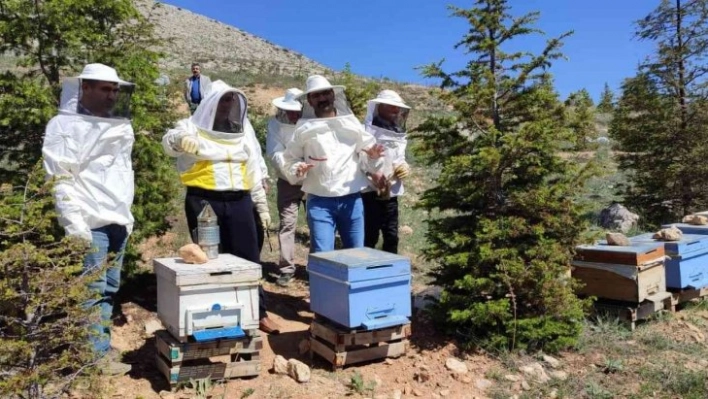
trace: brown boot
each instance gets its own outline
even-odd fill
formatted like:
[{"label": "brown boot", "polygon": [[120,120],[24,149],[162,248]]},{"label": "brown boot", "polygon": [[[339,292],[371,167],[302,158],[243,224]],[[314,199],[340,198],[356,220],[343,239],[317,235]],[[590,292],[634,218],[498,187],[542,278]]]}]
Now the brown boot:
[{"label": "brown boot", "polygon": [[267,316],[265,317],[260,319],[259,324],[259,329],[264,332],[266,333],[273,334],[279,334],[280,332],[280,326]]}]

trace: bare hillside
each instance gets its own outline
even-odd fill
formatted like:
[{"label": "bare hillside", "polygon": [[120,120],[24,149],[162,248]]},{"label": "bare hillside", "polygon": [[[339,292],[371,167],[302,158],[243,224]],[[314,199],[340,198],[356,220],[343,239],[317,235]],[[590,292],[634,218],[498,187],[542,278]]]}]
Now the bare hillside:
[{"label": "bare hillside", "polygon": [[168,56],[163,62],[166,69],[188,68],[190,62],[198,61],[208,70],[220,70],[258,72],[276,75],[301,76],[313,73],[325,73],[327,68],[303,55],[255,36],[240,29],[175,6],[151,0],[135,0],[136,7],[156,25],[159,36],[169,41],[165,50]]}]

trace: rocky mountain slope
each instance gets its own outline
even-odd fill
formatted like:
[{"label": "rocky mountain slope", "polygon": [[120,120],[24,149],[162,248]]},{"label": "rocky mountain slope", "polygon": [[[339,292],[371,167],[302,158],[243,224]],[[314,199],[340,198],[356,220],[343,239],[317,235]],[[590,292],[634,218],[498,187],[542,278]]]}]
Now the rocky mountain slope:
[{"label": "rocky mountain slope", "polygon": [[223,70],[267,73],[272,75],[303,76],[314,73],[326,73],[328,68],[300,54],[239,29],[226,24],[175,6],[151,0],[135,0],[136,7],[156,25],[156,30],[160,37],[169,40],[164,50],[167,54],[163,67],[168,70],[177,69],[187,69],[192,62],[199,62],[206,70]]}]

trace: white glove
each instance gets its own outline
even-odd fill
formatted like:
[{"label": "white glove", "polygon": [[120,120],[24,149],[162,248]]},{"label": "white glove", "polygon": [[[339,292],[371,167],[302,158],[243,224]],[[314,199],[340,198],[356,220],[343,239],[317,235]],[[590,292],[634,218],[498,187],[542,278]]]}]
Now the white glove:
[{"label": "white glove", "polygon": [[180,146],[183,152],[191,154],[198,154],[199,147],[199,143],[197,139],[193,137],[189,136],[184,136],[180,141]]},{"label": "white glove", "polygon": [[271,223],[271,218],[268,212],[263,212],[265,213],[259,213],[259,217],[261,221],[261,223],[264,229],[267,229]]},{"label": "white glove", "polygon": [[409,165],[405,162],[403,162],[403,163],[397,166],[394,170],[395,176],[399,179],[403,179],[407,177],[410,173],[410,169]]}]

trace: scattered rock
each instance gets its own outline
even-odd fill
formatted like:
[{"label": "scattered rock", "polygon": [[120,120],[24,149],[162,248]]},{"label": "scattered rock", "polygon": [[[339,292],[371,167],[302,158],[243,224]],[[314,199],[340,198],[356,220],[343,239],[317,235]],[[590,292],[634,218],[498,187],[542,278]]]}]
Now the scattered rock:
[{"label": "scattered rock", "polygon": [[553,388],[549,394],[549,399],[556,399],[558,395],[558,393],[557,389]]},{"label": "scattered rock", "polygon": [[145,324],[144,328],[147,335],[153,335],[156,331],[161,330],[164,328],[161,322],[157,319],[149,319]]},{"label": "scattered rock", "polygon": [[560,370],[554,370],[550,372],[549,373],[550,377],[557,380],[564,381],[568,378],[568,373],[564,371]]},{"label": "scattered rock", "polygon": [[465,374],[469,371],[465,363],[455,358],[448,358],[446,362],[446,368],[454,373],[461,374]]},{"label": "scattered rock", "polygon": [[529,384],[526,380],[522,380],[521,382],[521,386],[523,390],[530,390],[530,388],[531,388]]},{"label": "scattered rock", "polygon": [[394,363],[393,359],[389,358],[386,358],[384,362],[385,364],[389,365],[393,365]]},{"label": "scattered rock", "polygon": [[701,359],[698,361],[700,365],[704,366],[708,366],[708,360],[704,359]]},{"label": "scattered rock", "polygon": [[288,374],[299,383],[309,382],[311,375],[310,369],[307,365],[296,359],[289,359],[288,362]]},{"label": "scattered rock", "polygon": [[283,375],[288,374],[288,361],[283,356],[279,355],[277,355],[274,359],[273,365],[273,369],[274,373]]},{"label": "scattered rock", "polygon": [[394,390],[392,395],[392,399],[401,399],[403,394],[401,390],[395,389],[397,390]]},{"label": "scattered rock", "polygon": [[461,381],[466,384],[468,384],[472,382],[472,378],[468,376],[463,376],[465,377],[462,377]]},{"label": "scattered rock", "polygon": [[415,396],[419,397],[423,396],[423,394],[420,390],[414,389],[413,388],[412,394]]},{"label": "scattered rock", "polygon": [[419,382],[422,383],[429,381],[431,377],[429,370],[426,368],[422,368],[415,374],[414,379]]},{"label": "scattered rock", "polygon": [[442,288],[437,286],[431,286],[413,295],[413,310],[418,311],[427,308],[438,301],[440,297],[442,292]]},{"label": "scattered rock", "polygon": [[163,390],[164,391],[160,391],[159,394],[160,398],[165,399],[173,399],[176,397],[175,394],[169,391]]},{"label": "scattered rock", "polygon": [[539,382],[544,383],[549,382],[550,378],[546,373],[544,369],[540,363],[536,362],[519,368],[520,371],[527,376],[535,379]]},{"label": "scattered rock", "polygon": [[638,225],[639,216],[636,214],[631,212],[624,206],[618,203],[613,203],[610,207],[603,209],[600,214],[599,220],[600,224],[603,228],[620,231],[626,233]]},{"label": "scattered rock", "polygon": [[404,225],[402,226],[400,226],[398,230],[400,235],[409,235],[413,234],[414,231],[413,230],[410,226]]},{"label": "scattered rock", "polygon": [[309,352],[310,350],[310,340],[308,339],[304,339],[302,340],[301,340],[298,346],[299,352],[301,355]]},{"label": "scattered rock", "polygon": [[504,379],[513,382],[517,382],[521,380],[521,379],[519,376],[511,374],[509,374],[504,376]]},{"label": "scattered rock", "polygon": [[672,226],[660,230],[651,237],[656,240],[665,241],[678,241],[682,239],[683,233],[673,225]]},{"label": "scattered rock", "polygon": [[608,245],[617,246],[630,246],[631,244],[629,240],[624,234],[620,233],[611,232],[606,234],[606,238]]},{"label": "scattered rock", "polygon": [[439,393],[439,395],[443,397],[447,397],[450,393],[450,390],[446,389],[445,390],[441,390]]},{"label": "scattered rock", "polygon": [[560,365],[560,361],[557,359],[551,356],[547,355],[543,355],[542,357],[543,361],[553,368],[558,368]]},{"label": "scattered rock", "polygon": [[405,385],[403,388],[403,393],[404,395],[408,395],[412,393],[411,388],[409,385]]},{"label": "scattered rock", "polygon": [[475,386],[480,390],[485,390],[489,388],[493,385],[492,381],[483,378],[481,379],[477,379],[475,382]]},{"label": "scattered rock", "polygon": [[375,385],[377,389],[381,388],[383,386],[383,382],[379,376],[375,374],[374,373],[374,378],[373,378]]}]

